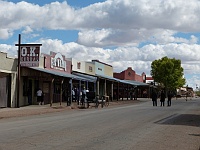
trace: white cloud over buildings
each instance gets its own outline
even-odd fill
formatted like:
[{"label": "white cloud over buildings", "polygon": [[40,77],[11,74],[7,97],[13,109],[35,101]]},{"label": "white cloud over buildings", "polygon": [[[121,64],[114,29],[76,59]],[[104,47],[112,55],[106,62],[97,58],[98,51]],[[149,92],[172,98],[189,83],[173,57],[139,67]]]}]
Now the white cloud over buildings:
[{"label": "white cloud over buildings", "polygon": [[[75,8],[69,5],[66,1],[62,2],[53,2],[42,6],[25,2],[14,3],[0,0],[0,20],[4,20],[0,22],[0,39],[5,40],[11,38],[16,31],[21,30],[23,34],[30,35],[29,37],[38,37],[37,42],[43,43],[42,51],[48,53],[51,51],[59,51],[68,57],[73,57],[84,60],[98,59],[112,65],[116,71],[121,71],[130,66],[138,73],[144,72],[150,75],[150,65],[153,60],[166,56],[172,58],[181,59],[183,68],[185,69],[185,74],[190,74],[191,77],[194,73],[194,78],[197,79],[197,75],[200,71],[199,36],[200,30],[199,26],[200,22],[199,13],[200,15],[200,0],[194,0],[187,1],[179,0],[123,0],[108,0],[104,2],[95,4],[82,8]],[[76,42],[64,43],[60,40],[56,39],[51,39],[38,35],[42,30],[79,30],[78,37]],[[0,51],[8,52],[11,55],[16,55],[16,48],[12,42],[11,45],[0,44]],[[196,80],[188,79],[189,84],[194,87]],[[186,34],[189,36],[181,36]]]}]

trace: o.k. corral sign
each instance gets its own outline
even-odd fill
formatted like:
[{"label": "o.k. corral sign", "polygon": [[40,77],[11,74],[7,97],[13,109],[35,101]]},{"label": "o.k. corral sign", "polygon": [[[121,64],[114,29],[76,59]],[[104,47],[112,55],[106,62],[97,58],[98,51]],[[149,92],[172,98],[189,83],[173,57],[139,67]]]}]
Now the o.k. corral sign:
[{"label": "o.k. corral sign", "polygon": [[20,57],[19,55],[20,59],[19,57],[20,61],[20,66],[29,67],[38,67],[39,65],[40,49],[41,44],[21,44],[20,47]]}]

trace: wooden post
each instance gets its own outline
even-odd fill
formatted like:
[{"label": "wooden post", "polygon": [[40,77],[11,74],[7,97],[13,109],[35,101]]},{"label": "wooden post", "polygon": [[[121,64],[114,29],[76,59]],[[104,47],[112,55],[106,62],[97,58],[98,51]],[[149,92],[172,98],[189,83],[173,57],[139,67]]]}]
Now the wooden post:
[{"label": "wooden post", "polygon": [[17,79],[17,108],[19,108],[19,104],[20,94],[20,75],[21,77],[20,70],[20,52],[21,40],[21,36],[19,33],[18,46],[18,66]]},{"label": "wooden post", "polygon": [[60,90],[61,88],[60,93],[60,107],[62,104],[62,100],[63,88],[62,89],[63,85],[64,79],[63,78],[61,82],[61,86]]},{"label": "wooden post", "polygon": [[52,107],[53,99],[53,87],[54,77],[51,82],[50,97],[50,107]]}]

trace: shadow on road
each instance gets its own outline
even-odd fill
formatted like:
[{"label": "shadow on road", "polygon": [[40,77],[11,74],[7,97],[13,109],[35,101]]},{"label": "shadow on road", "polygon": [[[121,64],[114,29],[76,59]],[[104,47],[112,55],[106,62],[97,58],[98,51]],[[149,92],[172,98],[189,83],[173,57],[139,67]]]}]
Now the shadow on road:
[{"label": "shadow on road", "polygon": [[190,134],[188,135],[195,136],[199,136],[200,138],[200,134]]},{"label": "shadow on road", "polygon": [[179,115],[176,114],[172,115],[168,117],[163,119],[156,122],[155,123],[167,125],[180,125],[191,126],[200,127],[200,115],[190,114],[181,114]]}]

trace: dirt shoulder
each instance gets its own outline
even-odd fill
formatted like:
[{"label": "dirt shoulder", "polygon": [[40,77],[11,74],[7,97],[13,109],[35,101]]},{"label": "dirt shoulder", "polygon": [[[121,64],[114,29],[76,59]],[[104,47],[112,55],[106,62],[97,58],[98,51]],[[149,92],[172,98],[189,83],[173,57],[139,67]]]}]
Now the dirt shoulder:
[{"label": "dirt shoulder", "polygon": [[[39,115],[47,113],[51,113],[64,111],[68,111],[77,110],[79,109],[75,102],[74,104],[73,102],[72,108],[71,106],[66,106],[65,102],[64,104],[63,102],[62,105],[58,104],[53,104],[53,105],[51,108],[50,105],[34,105],[17,108],[1,108],[0,111],[0,119],[16,117],[20,117],[34,115]],[[123,105],[137,104],[146,101],[144,100],[123,100],[118,101],[110,102],[108,107],[115,107]],[[98,108],[90,107],[86,109],[104,109],[102,108],[101,108],[101,104]]]}]

